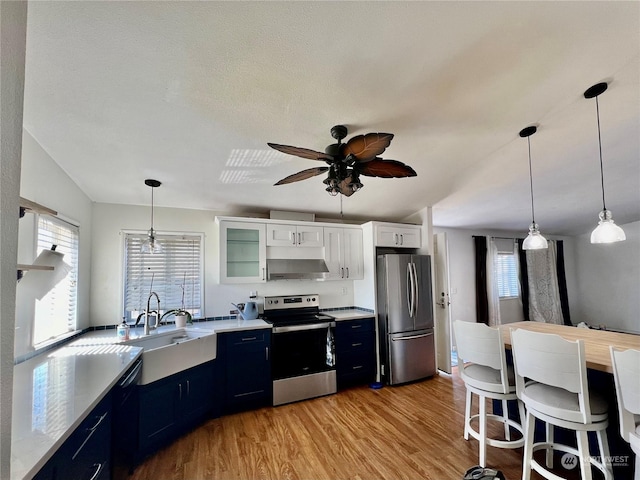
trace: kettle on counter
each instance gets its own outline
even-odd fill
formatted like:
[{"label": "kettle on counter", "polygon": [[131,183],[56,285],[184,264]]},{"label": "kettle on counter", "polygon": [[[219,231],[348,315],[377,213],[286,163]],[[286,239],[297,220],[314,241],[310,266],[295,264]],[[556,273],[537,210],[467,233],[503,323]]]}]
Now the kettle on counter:
[{"label": "kettle on counter", "polygon": [[257,319],[259,314],[258,309],[257,303],[253,301],[249,301],[244,304],[242,303],[236,304],[232,303],[233,306],[237,308],[239,315],[242,320],[252,320]]}]

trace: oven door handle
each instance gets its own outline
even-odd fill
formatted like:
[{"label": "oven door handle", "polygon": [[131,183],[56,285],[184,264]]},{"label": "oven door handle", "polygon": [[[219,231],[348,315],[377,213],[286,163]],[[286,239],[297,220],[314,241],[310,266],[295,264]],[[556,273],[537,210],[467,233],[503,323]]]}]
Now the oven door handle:
[{"label": "oven door handle", "polygon": [[321,329],[332,327],[335,327],[335,322],[325,322],[321,323],[305,324],[298,325],[294,325],[278,327],[273,327],[273,333],[282,333],[300,331],[308,330]]}]

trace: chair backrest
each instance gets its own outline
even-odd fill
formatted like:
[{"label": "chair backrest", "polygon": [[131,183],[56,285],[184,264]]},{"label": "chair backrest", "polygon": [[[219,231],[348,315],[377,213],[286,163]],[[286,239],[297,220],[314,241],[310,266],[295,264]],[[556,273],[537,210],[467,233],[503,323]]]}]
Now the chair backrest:
[{"label": "chair backrest", "polygon": [[526,378],[543,384],[564,389],[578,395],[583,422],[587,423],[591,421],[591,416],[584,350],[584,344],[582,340],[572,341],[566,340],[558,335],[545,333],[534,332],[522,329],[511,329],[512,349],[516,379],[516,391],[519,397],[524,389]]},{"label": "chair backrest", "polygon": [[497,328],[493,328],[481,323],[475,323],[456,320],[453,324],[456,342],[460,368],[464,369],[467,362],[492,368],[501,372],[501,377],[503,389],[503,393],[507,393],[509,389],[506,361],[505,349],[501,334]]},{"label": "chair backrest", "polygon": [[629,443],[629,433],[635,432],[637,423],[640,423],[640,351],[631,349],[622,351],[611,346],[610,351],[611,356],[619,410],[620,426],[621,436]]}]

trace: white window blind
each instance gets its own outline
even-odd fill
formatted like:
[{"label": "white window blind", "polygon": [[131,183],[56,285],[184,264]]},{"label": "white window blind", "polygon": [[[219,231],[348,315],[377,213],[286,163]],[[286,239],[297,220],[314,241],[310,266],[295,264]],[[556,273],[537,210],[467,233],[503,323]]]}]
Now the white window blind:
[{"label": "white window blind", "polygon": [[500,298],[508,298],[519,297],[519,287],[518,272],[516,258],[514,253],[498,253],[495,259],[496,276],[498,287],[498,293]]},{"label": "white window blind", "polygon": [[39,216],[37,232],[37,252],[38,256],[43,250],[51,249],[52,245],[56,245],[56,251],[64,255],[64,262],[72,267],[64,279],[58,283],[40,300],[36,300],[33,333],[33,342],[34,346],[55,338],[76,329],[77,307],[77,286],[79,242],[79,228],[76,226],[54,217],[44,216]]},{"label": "white window blind", "polygon": [[[151,290],[156,292],[161,300],[161,312],[182,307],[184,302],[184,308],[190,312],[194,318],[201,317],[203,308],[202,303],[203,270],[202,265],[202,235],[156,235],[156,240],[162,245],[162,252],[153,254],[141,252],[141,245],[147,238],[146,234],[125,233],[124,315],[129,321],[134,320],[145,310]],[[154,298],[150,309],[156,309],[156,303]]]}]

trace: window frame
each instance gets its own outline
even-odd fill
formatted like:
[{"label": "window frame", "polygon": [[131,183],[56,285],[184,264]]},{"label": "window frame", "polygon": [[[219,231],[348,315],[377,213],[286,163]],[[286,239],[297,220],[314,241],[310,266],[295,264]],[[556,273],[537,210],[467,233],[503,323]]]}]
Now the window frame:
[{"label": "window frame", "polygon": [[[170,231],[155,231],[157,241],[162,241],[164,237],[199,237],[200,241],[199,256],[198,256],[200,292],[200,308],[196,309],[188,308],[188,302],[184,302],[187,304],[187,310],[191,312],[194,319],[201,317],[205,317],[205,269],[204,257],[205,241],[206,236],[204,232]],[[127,239],[129,235],[138,236],[145,239],[148,235],[148,230],[143,230],[123,229],[121,232],[122,263],[121,286],[120,290],[121,298],[121,315],[129,323],[134,323],[137,316],[143,312],[146,305],[142,305],[142,310],[135,310],[127,311]],[[160,297],[161,313],[180,307],[180,305],[168,305],[163,301],[162,294],[158,293]],[[156,302],[152,302],[154,307]],[[152,290],[156,291],[155,286]]]},{"label": "window frame", "polygon": [[[34,298],[33,313],[33,318],[31,326],[31,336],[30,345],[36,350],[43,348],[66,338],[78,331],[79,295],[79,283],[81,262],[80,258],[81,242],[81,230],[80,223],[64,216],[60,214],[53,216],[37,212],[34,216],[33,249],[35,259],[39,255],[40,251],[44,251],[45,248],[40,249],[40,223],[41,219],[71,230],[75,235],[76,250],[75,253],[76,258],[74,262],[70,262],[66,252],[64,259],[65,263],[71,265],[72,269],[67,275],[75,273],[75,284],[73,287],[73,309],[67,306],[68,312],[72,312],[72,318],[67,317],[67,330],[48,338],[36,341],[36,337],[38,318],[38,304],[41,300]],[[47,294],[47,295],[61,284],[57,283]]]}]

